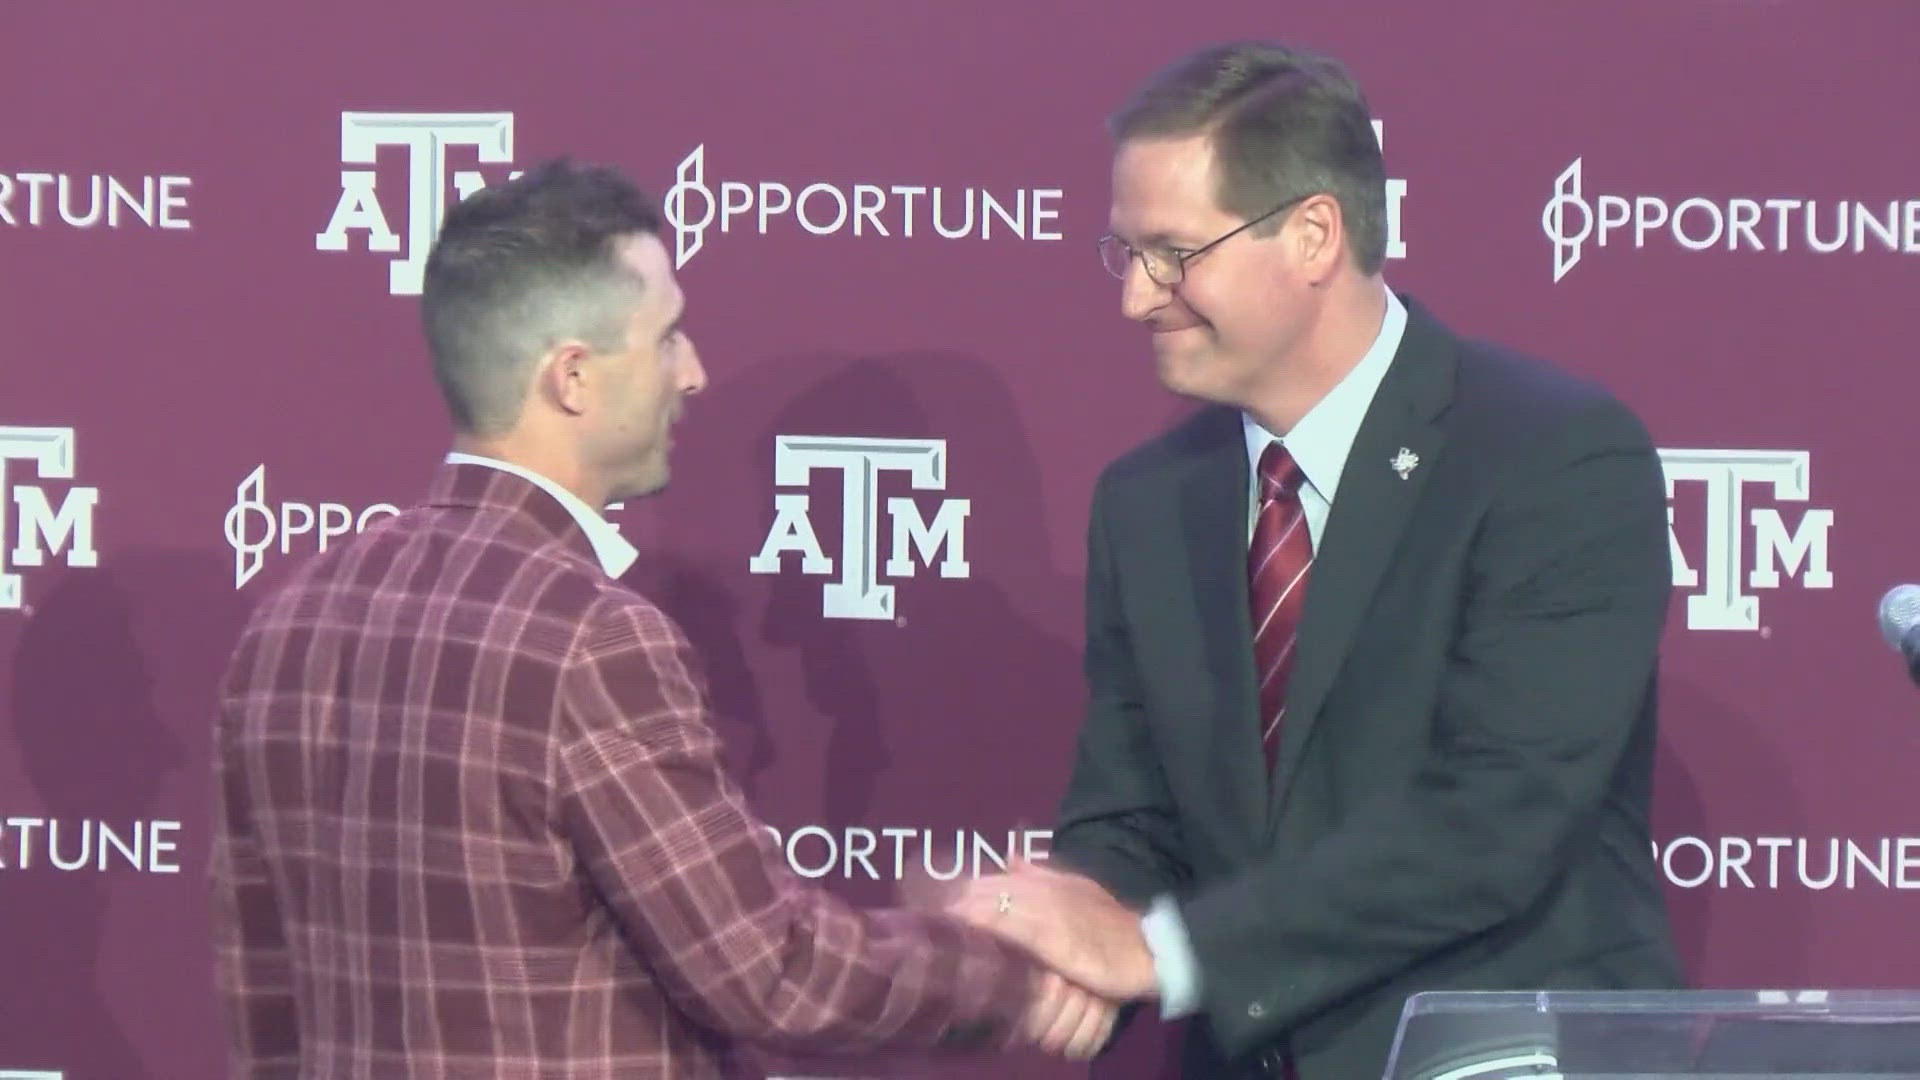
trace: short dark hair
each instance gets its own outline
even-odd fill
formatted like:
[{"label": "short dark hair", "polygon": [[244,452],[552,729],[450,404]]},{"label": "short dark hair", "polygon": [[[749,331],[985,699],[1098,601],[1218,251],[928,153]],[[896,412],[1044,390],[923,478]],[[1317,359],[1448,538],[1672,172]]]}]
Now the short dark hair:
[{"label": "short dark hair", "polygon": [[449,209],[425,266],[421,316],[435,374],[456,428],[464,433],[495,434],[513,422],[522,406],[528,366],[550,346],[573,337],[599,348],[620,348],[634,301],[645,284],[618,258],[618,241],[635,234],[659,235],[663,225],[653,200],[613,168],[578,165],[563,158],[538,165],[516,178],[477,192]]},{"label": "short dark hair", "polygon": [[1332,58],[1268,42],[1238,42],[1209,47],[1184,57],[1153,76],[1110,120],[1109,129],[1118,141],[1209,135],[1220,173],[1216,202],[1222,210],[1250,220],[1292,197],[1325,191],[1339,203],[1352,254],[1363,273],[1377,273],[1384,261],[1387,242],[1385,167],[1364,95],[1344,66]]}]

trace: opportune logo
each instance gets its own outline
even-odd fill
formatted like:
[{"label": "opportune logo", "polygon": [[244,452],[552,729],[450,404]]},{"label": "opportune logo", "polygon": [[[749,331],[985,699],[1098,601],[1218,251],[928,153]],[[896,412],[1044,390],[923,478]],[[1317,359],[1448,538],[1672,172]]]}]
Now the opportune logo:
[{"label": "opportune logo", "polygon": [[509,164],[513,157],[514,120],[511,112],[456,113],[344,112],[341,121],[341,163],[373,167],[383,146],[405,148],[408,164],[404,242],[389,224],[391,219],[377,191],[377,171],[372,167],[341,170],[341,194],[324,230],[315,236],[316,250],[342,252],[350,249],[350,233],[363,231],[368,251],[397,254],[389,266],[389,292],[393,295],[418,295],[422,290],[425,261],[448,209],[450,192],[463,199],[484,188],[488,178],[478,170],[449,168],[449,150],[470,147],[480,164]]},{"label": "opportune logo", "polygon": [[[912,577],[916,571],[913,553],[929,568],[944,549],[939,575],[944,578],[967,578],[971,569],[965,557],[965,522],[971,508],[969,499],[941,499],[930,522],[913,497],[887,497],[883,510],[892,527],[890,557],[880,561],[881,523],[880,477],[887,472],[906,472],[914,490],[945,491],[947,480],[947,444],[945,439],[896,439],[782,435],[775,438],[775,484],[781,487],[807,487],[816,469],[841,475],[842,503],[839,577],[823,586],[824,617],[878,620],[896,618],[895,586],[879,582],[880,571],[893,578]],[[799,491],[774,494],[775,517],[759,553],[749,560],[750,573],[780,574],[783,554],[798,553],[803,575],[833,575],[836,563],[823,549],[810,516],[810,493]]]},{"label": "opportune logo", "polygon": [[[1747,506],[1748,484],[1770,485],[1773,500],[1805,503],[1810,497],[1810,451],[1800,450],[1661,449],[1659,453],[1666,480],[1672,586],[1695,591],[1687,598],[1687,625],[1690,629],[1760,631],[1759,598],[1747,589],[1774,589],[1797,574],[1804,588],[1829,589],[1834,585],[1828,558],[1828,541],[1834,518],[1832,509],[1808,507],[1790,531],[1777,507]],[[1683,484],[1703,498],[1705,536],[1689,536],[1685,545],[1673,527],[1675,502]]]},{"label": "opportune logo", "polygon": [[795,873],[803,877],[900,881],[920,871],[936,880],[953,880],[964,875],[974,877],[1004,871],[1019,860],[1040,861],[1050,857],[1051,829],[1010,828],[999,834],[970,829],[937,830],[920,826],[855,826],[833,827],[812,823],[784,833],[770,824],[764,827]]},{"label": "opportune logo", "polygon": [[268,502],[265,490],[265,465],[257,465],[236,488],[236,500],[225,516],[225,537],[235,553],[235,589],[245,586],[261,570],[267,550],[275,547],[282,556],[292,554],[297,540],[304,551],[310,541],[315,551],[324,552],[334,538],[362,532],[371,521],[400,512],[393,504],[377,503],[357,511],[342,503]]},{"label": "opportune logo", "polygon": [[[20,482],[15,463],[31,463],[41,481],[67,481],[75,478],[75,433],[73,428],[0,426],[0,610],[27,609],[23,575],[8,568],[42,567],[50,556],[62,556],[69,567],[97,567],[98,557],[93,541],[94,510],[98,501],[98,487],[69,485],[60,496],[57,510],[43,485]],[[7,547],[10,534],[14,541],[10,552]]]},{"label": "opportune logo", "polygon": [[167,175],[124,178],[99,174],[76,174],[35,171],[31,172],[0,172],[0,225],[33,228],[61,225],[74,228],[128,228],[191,230],[188,201],[191,177]]},{"label": "opportune logo", "polygon": [[1683,836],[1654,840],[1651,853],[1668,881],[1678,887],[1761,890],[1891,889],[1904,891],[1920,889],[1920,836],[1849,837],[1831,836]]},{"label": "opportune logo", "polygon": [[1656,241],[1672,243],[1689,252],[1720,248],[1728,251],[1837,253],[1844,250],[1856,254],[1875,250],[1906,254],[1920,253],[1920,199],[1869,202],[1771,197],[1680,197],[1604,194],[1590,197],[1584,191],[1584,158],[1577,158],[1555,179],[1554,192],[1541,213],[1542,227],[1553,248],[1553,281],[1560,281],[1584,258],[1589,243],[1598,248],[1630,244],[1637,251]]},{"label": "opportune logo", "polygon": [[706,245],[711,228],[723,235],[737,232],[767,235],[776,229],[797,228],[817,237],[849,232],[855,236],[1027,241],[1062,240],[1058,225],[1061,188],[1034,187],[995,192],[985,188],[893,183],[816,181],[807,182],[723,180],[714,185],[707,178],[706,145],[702,142],[682,159],[664,202],[664,213],[675,234],[675,265],[680,268]]},{"label": "opportune logo", "polygon": [[0,815],[0,871],[118,872],[123,870],[167,874],[179,873],[179,821],[163,820],[110,821],[95,819],[49,818],[21,815]]}]

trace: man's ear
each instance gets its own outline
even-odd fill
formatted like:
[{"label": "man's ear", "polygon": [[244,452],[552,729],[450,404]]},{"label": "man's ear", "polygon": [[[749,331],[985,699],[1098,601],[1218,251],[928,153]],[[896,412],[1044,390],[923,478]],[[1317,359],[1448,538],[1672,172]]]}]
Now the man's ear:
[{"label": "man's ear", "polygon": [[587,362],[591,352],[583,342],[570,340],[559,343],[539,358],[533,390],[556,409],[569,415],[578,415],[586,411],[589,402],[593,372]]}]

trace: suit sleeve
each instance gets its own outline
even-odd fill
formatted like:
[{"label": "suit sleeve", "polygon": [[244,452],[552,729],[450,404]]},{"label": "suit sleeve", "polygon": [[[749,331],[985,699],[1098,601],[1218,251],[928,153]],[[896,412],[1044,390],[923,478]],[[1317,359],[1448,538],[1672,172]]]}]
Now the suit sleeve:
[{"label": "suit sleeve", "polygon": [[227,1026],[230,1074],[238,1080],[295,1080],[301,1061],[291,952],[284,935],[278,899],[254,829],[247,791],[244,762],[229,744],[224,721],[217,726],[214,801],[214,832],[209,871],[212,897],[217,986]]},{"label": "suit sleeve", "polygon": [[1358,810],[1348,825],[1287,865],[1263,864],[1185,898],[1181,908],[1204,973],[1205,1008],[1224,1049],[1235,1054],[1276,1036],[1336,1001],[1378,983],[1436,952],[1497,927],[1527,910],[1568,861],[1573,839],[1596,818],[1629,743],[1654,670],[1670,585],[1663,487],[1657,457],[1642,427],[1624,407],[1610,403],[1567,424],[1495,499],[1469,557],[1467,595],[1445,670],[1426,758],[1411,783]]},{"label": "suit sleeve", "polygon": [[1150,740],[1136,661],[1122,613],[1106,518],[1111,506],[1111,481],[1104,476],[1095,493],[1089,524],[1085,611],[1085,677],[1089,693],[1088,707],[1052,845],[1053,858],[1094,878],[1121,899],[1143,908],[1155,896],[1172,891],[1189,877],[1177,820],[1166,779]]},{"label": "suit sleeve", "polygon": [[721,766],[721,750],[678,628],[640,602],[601,602],[563,676],[563,706],[569,734],[558,753],[556,787],[563,827],[600,893],[669,997],[695,1022],[735,1039],[798,1052],[992,1045],[1009,1037],[1031,1000],[1036,970],[1026,955],[952,919],[900,910],[860,912],[796,878]]}]

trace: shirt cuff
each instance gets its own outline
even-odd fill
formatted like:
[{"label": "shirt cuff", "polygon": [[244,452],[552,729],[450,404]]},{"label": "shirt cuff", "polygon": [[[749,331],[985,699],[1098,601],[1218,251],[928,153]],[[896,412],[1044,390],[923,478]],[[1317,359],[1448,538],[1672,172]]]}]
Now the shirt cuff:
[{"label": "shirt cuff", "polygon": [[1161,1005],[1161,1018],[1167,1020],[1182,1018],[1198,1011],[1201,1001],[1201,975],[1188,932],[1178,908],[1171,896],[1163,895],[1153,900],[1141,921],[1142,934],[1153,958]]}]

